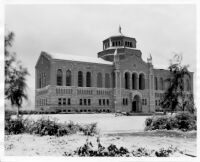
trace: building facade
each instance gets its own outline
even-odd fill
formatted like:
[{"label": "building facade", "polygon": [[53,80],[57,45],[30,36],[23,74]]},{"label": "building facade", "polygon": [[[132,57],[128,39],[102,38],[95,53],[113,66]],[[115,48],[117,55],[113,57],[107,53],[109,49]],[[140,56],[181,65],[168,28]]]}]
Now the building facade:
[{"label": "building facade", "polygon": [[[120,31],[119,35],[109,37],[103,41],[103,50],[97,54],[98,58],[91,58],[80,56],[43,52],[40,55],[35,67],[35,84],[36,88],[35,93],[35,104],[36,110],[55,112],[122,112],[149,113],[162,110],[160,106],[161,99],[169,84],[170,83],[165,80],[171,77],[169,70],[159,69],[155,69],[152,63],[152,57],[148,58],[146,63],[142,58],[142,52],[136,48],[136,39],[122,35]],[[184,85],[184,90],[186,95],[193,94],[193,73],[191,73],[191,78],[185,78]]]}]

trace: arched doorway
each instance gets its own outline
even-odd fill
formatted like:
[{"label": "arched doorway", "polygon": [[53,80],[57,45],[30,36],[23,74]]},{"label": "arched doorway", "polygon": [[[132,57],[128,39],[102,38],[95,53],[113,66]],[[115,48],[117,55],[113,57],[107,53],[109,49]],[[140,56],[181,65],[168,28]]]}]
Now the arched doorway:
[{"label": "arched doorway", "polygon": [[135,95],[132,102],[132,112],[139,112],[140,110],[140,96],[139,95]]}]

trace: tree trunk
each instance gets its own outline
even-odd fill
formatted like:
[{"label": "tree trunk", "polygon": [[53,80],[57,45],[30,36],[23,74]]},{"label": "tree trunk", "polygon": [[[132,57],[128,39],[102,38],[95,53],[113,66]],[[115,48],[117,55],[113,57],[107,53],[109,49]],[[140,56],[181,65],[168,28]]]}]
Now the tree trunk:
[{"label": "tree trunk", "polygon": [[17,118],[19,118],[19,106],[17,106]]}]

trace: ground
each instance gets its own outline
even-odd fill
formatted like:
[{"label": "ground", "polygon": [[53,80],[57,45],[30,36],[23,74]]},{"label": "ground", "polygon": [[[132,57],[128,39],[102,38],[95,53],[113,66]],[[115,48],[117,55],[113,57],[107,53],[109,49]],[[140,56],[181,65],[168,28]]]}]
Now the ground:
[{"label": "ground", "polygon": [[[99,129],[99,134],[101,143],[106,146],[110,144],[114,144],[118,146],[123,146],[131,150],[137,147],[144,147],[148,149],[153,149],[158,150],[163,147],[166,148],[172,145],[187,154],[196,155],[196,132],[191,132],[187,133],[176,131],[161,131],[145,132],[143,131],[145,126],[144,123],[147,116],[121,116],[115,117],[114,114],[61,114],[57,115],[48,115],[59,119],[59,121],[64,122],[73,121],[80,124],[96,122]],[[75,150],[84,144],[87,138],[96,146],[96,142],[97,136],[92,137],[88,137],[81,134],[72,135],[60,137],[48,136],[44,136],[42,137],[34,135],[24,134],[18,135],[5,135],[5,155],[40,155],[53,156],[57,155],[62,156],[66,152],[70,152]],[[40,115],[34,115],[30,116],[25,116],[27,117],[36,119],[42,116]],[[184,156],[181,154],[176,154],[176,156]]]}]

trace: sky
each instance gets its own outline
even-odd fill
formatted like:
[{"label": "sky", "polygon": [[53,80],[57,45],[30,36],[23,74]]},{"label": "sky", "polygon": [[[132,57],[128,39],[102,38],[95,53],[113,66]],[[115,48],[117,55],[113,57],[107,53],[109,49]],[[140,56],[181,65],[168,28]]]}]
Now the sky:
[{"label": "sky", "polygon": [[143,60],[146,61],[150,53],[152,55],[154,68],[167,68],[169,65],[169,60],[173,57],[174,53],[182,54],[183,58],[183,64],[188,64],[190,72],[191,70],[196,75],[197,54],[196,47],[196,10],[195,5],[188,4],[154,5],[156,4],[146,5],[127,4],[105,5],[90,5],[86,4],[72,5],[68,4],[64,5],[16,5],[6,5],[5,10],[5,27],[7,31],[13,31],[15,34],[14,44],[11,50],[17,53],[17,58],[22,61],[23,65],[28,68],[30,75],[27,79],[28,86],[29,100],[26,106],[30,109],[34,108],[35,74],[35,66],[41,51],[64,53],[72,55],[77,55],[93,57],[97,57],[97,53],[102,50],[102,41],[108,37],[118,34],[119,24],[122,29],[122,33],[127,36],[134,37],[137,41],[137,48],[141,50]]}]

